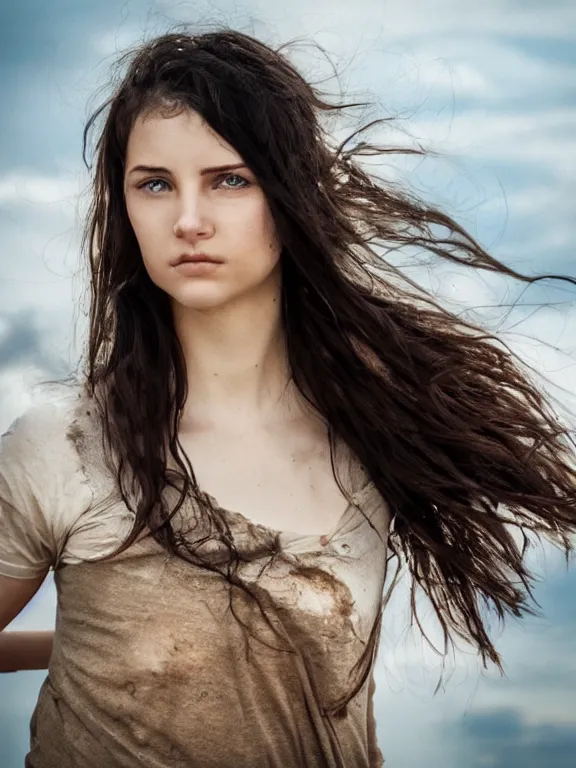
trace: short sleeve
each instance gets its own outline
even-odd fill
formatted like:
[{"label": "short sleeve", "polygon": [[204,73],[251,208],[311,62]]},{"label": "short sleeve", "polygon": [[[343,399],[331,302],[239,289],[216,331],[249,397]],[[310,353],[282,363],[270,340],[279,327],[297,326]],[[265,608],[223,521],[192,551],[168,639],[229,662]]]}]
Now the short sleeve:
[{"label": "short sleeve", "polygon": [[58,449],[60,442],[56,433],[65,427],[59,421],[58,407],[50,403],[41,403],[33,406],[17,419],[0,438],[0,575],[23,579],[41,576],[54,566],[58,556],[60,535],[57,530],[57,515],[53,514],[58,507],[58,494],[61,489],[59,474],[63,469]]}]

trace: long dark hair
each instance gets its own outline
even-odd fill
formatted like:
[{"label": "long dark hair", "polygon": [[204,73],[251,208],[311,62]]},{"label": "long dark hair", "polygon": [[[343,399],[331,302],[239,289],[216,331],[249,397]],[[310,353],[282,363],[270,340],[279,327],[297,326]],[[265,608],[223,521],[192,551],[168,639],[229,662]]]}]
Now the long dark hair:
[{"label": "long dark hair", "polygon": [[[543,535],[570,554],[576,523],[574,440],[516,357],[497,337],[449,312],[387,260],[385,252],[414,247],[459,264],[506,275],[528,283],[548,277],[576,282],[563,276],[525,277],[495,259],[458,223],[399,184],[385,182],[368,173],[356,159],[363,155],[424,150],[378,147],[356,138],[376,120],[336,145],[323,126],[323,118],[352,104],[331,104],[303,78],[282,52],[239,32],[224,28],[196,35],[180,31],[163,35],[128,52],[117,63],[128,68],[111,97],[92,114],[84,131],[84,158],[89,133],[102,114],[106,116],[97,142],[92,199],[84,239],[91,272],[91,304],[85,380],[86,392],[98,401],[107,444],[119,461],[115,464],[121,496],[135,514],[134,527],[118,553],[128,548],[145,529],[169,551],[211,569],[196,545],[177,537],[171,521],[186,499],[193,498],[210,524],[209,532],[230,548],[226,577],[237,584],[235,548],[224,516],[198,488],[192,468],[178,441],[178,425],[187,394],[185,363],[173,326],[168,299],[148,278],[126,211],[123,193],[124,161],[129,134],[136,118],[150,111],[168,116],[189,108],[197,112],[240,153],[266,193],[281,239],[283,318],[293,382],[328,426],[332,449],[341,438],[359,459],[394,516],[389,549],[411,572],[411,617],[421,627],[415,601],[418,586],[429,597],[444,633],[445,648],[459,636],[477,647],[485,667],[490,659],[503,672],[500,657],[487,633],[481,606],[495,609],[500,619],[531,612],[533,575],[524,562],[530,534]],[[180,492],[171,510],[162,492],[169,485]],[[509,526],[519,527],[525,545],[518,546]],[[167,468],[168,450],[180,472]]]}]

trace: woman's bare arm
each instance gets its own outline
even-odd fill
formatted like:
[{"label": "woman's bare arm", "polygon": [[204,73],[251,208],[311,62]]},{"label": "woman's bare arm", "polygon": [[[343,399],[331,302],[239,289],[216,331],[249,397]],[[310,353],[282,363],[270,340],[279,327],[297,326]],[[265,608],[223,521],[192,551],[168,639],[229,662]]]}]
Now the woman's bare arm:
[{"label": "woman's bare arm", "polygon": [[0,575],[0,673],[12,672],[22,670],[47,669],[52,649],[53,631],[4,631],[6,626],[12,622],[32,599],[44,581],[46,574],[25,579],[14,578]]},{"label": "woman's bare arm", "polygon": [[0,673],[13,672],[27,670],[40,670],[47,669],[52,651],[54,631],[2,631],[0,635]]}]

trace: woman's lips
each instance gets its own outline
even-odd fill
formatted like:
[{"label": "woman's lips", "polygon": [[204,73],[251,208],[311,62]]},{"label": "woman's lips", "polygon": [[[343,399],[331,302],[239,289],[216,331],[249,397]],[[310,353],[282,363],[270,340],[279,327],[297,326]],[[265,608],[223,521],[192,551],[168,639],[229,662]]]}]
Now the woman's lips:
[{"label": "woman's lips", "polygon": [[222,265],[222,262],[218,262],[211,260],[200,260],[190,261],[181,261],[176,267],[177,270],[183,274],[189,276],[195,276],[210,275]]},{"label": "woman's lips", "polygon": [[215,263],[217,264],[222,263],[220,260],[203,253],[196,254],[183,254],[170,265],[174,266],[178,266],[183,263]]}]

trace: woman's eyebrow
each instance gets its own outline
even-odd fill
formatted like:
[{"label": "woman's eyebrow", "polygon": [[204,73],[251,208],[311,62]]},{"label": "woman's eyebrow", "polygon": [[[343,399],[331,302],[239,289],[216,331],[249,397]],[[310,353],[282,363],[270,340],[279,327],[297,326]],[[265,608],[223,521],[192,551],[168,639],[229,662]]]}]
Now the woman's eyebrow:
[{"label": "woman's eyebrow", "polygon": [[[139,172],[152,173],[161,173],[171,175],[171,171],[165,167],[142,165],[136,165],[129,171],[129,175]],[[238,163],[236,164],[230,164],[219,166],[208,167],[201,170],[201,175],[206,175],[212,173],[228,171],[246,167],[244,163]]]}]

